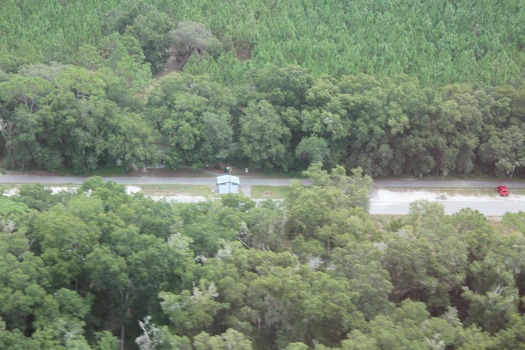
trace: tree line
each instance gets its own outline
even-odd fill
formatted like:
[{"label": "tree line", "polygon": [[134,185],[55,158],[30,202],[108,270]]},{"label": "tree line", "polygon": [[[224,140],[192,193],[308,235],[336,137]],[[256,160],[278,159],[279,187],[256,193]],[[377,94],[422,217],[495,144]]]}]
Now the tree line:
[{"label": "tree line", "polygon": [[[524,10],[520,2],[489,2],[482,6],[466,0],[454,3],[436,0],[419,4],[402,0],[380,5],[370,1],[335,4],[330,1],[314,5],[306,0],[252,2],[236,1],[217,8],[206,1],[173,4],[159,1],[112,1],[82,3],[41,1],[31,5],[8,1],[5,7],[10,20],[1,22],[3,55],[0,59],[0,148],[6,168],[64,170],[85,174],[99,168],[118,166],[129,169],[162,163],[169,168],[213,166],[225,162],[263,169],[304,170],[309,163],[321,161],[328,168],[341,164],[348,169],[360,167],[373,176],[487,174],[493,176],[522,176],[525,162],[524,131],[523,21],[518,20]],[[174,72],[161,78],[169,57]],[[432,57],[418,56],[412,50],[429,53]],[[24,18],[31,19],[33,26],[22,25]],[[475,73],[457,73],[463,69],[474,69]],[[358,61],[373,65],[378,67],[361,66]],[[413,36],[398,35],[400,30]]]},{"label": "tree line", "polygon": [[356,168],[349,177],[341,166],[326,172],[317,162],[304,174],[313,180],[311,187],[295,182],[282,205],[269,201],[256,203],[246,197],[229,194],[216,201],[191,204],[156,202],[139,193],[129,195],[123,186],[91,177],[77,190],[55,193],[41,185],[24,185],[14,197],[0,197],[0,277],[0,346],[5,349],[160,350],[243,349],[332,350],[368,349],[374,350],[411,349],[521,349],[525,319],[523,315],[524,275],[524,213],[508,214],[496,226],[475,210],[464,209],[448,217],[437,202],[419,201],[412,203],[409,216],[382,220],[367,215],[368,191],[372,180]]},{"label": "tree line", "polygon": [[116,33],[107,38],[105,57],[98,56],[89,61],[93,68],[62,64],[22,66],[17,72],[0,74],[0,117],[2,121],[0,149],[7,167],[17,169],[69,170],[81,174],[101,167],[120,166],[130,169],[159,163],[173,169],[183,166],[198,168],[228,162],[261,169],[302,170],[312,162],[323,162],[327,168],[342,164],[348,169],[360,167],[373,176],[484,174],[508,177],[523,175],[525,163],[525,79],[516,85],[486,86],[455,84],[433,89],[421,86],[417,80],[406,75],[378,78],[363,74],[337,78],[327,76],[316,78],[303,68],[296,66],[282,67],[268,66],[260,70],[255,69],[242,86],[232,87],[213,81],[207,76],[196,76],[185,73],[172,73],[158,80],[153,80],[134,37]]}]

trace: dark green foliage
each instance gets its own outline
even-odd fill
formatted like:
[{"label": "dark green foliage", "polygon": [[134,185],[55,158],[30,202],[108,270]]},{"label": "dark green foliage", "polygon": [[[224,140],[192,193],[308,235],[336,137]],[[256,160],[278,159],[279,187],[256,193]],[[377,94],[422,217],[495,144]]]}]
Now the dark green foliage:
[{"label": "dark green foliage", "polygon": [[290,162],[289,143],[291,135],[290,131],[284,124],[274,107],[267,100],[263,100],[257,103],[250,103],[239,120],[240,127],[238,147],[239,157],[251,165],[256,165],[268,169],[275,167],[279,167],[286,170]]},{"label": "dark green foliage", "polygon": [[162,136],[162,142],[161,149],[164,151],[161,160],[172,168],[177,168],[184,164],[202,168],[206,164],[214,164],[228,157],[231,152],[232,131],[230,109],[234,107],[235,101],[230,91],[204,77],[194,77],[186,75],[173,74],[160,80],[149,96],[146,108],[146,116]]},{"label": "dark green foliage", "polygon": [[124,165],[130,168],[143,165],[155,159],[155,150],[150,148],[156,135],[141,115],[130,114],[108,99],[105,94],[105,84],[102,71],[93,72],[82,68],[71,66],[28,66],[18,74],[14,75],[7,81],[0,83],[0,95],[5,113],[3,121],[7,127],[2,129],[2,135],[5,141],[5,162],[7,166],[20,169],[35,168],[50,170],[67,168],[78,173],[84,173],[95,169],[104,162],[108,164]]},{"label": "dark green foliage", "polygon": [[209,30],[203,24],[189,21],[181,21],[174,30],[169,33],[172,44],[177,53],[177,60],[181,67],[181,71],[192,55],[193,54],[205,54],[212,47],[214,38]]},{"label": "dark green foliage", "polygon": [[64,199],[60,197],[67,197],[67,191],[61,195],[53,195],[51,189],[45,187],[41,184],[35,184],[33,185],[25,185],[20,187],[18,195],[15,200],[24,204],[29,208],[38,210],[39,211],[46,211],[54,205],[62,201]]},{"label": "dark green foliage", "polygon": [[[6,166],[12,168],[57,170],[65,168],[78,173],[86,173],[103,166],[121,166],[130,169],[161,163],[173,169],[184,165],[198,168],[226,161],[242,163],[254,168],[303,169],[312,162],[321,161],[328,167],[343,164],[347,170],[359,167],[372,176],[405,175],[439,175],[484,173],[498,176],[519,177],[525,170],[522,108],[524,85],[479,88],[469,85],[450,85],[434,90],[421,87],[416,80],[405,76],[378,79],[367,75],[345,76],[338,80],[327,76],[313,81],[303,70],[292,67],[275,72],[269,68],[266,80],[259,76],[246,83],[246,93],[228,88],[203,76],[174,73],[153,84],[144,99],[137,96],[149,83],[147,69],[138,53],[136,39],[115,34],[107,38],[108,57],[95,56],[94,70],[57,64],[24,66],[15,74],[7,75],[0,83],[0,114],[3,123],[1,148]],[[288,80],[277,79],[276,74],[284,75]]]},{"label": "dark green foliage", "polygon": [[134,20],[131,26],[126,27],[125,33],[131,35],[137,39],[141,46],[146,59],[151,65],[153,73],[161,71],[166,63],[169,56],[170,39],[168,33],[173,27],[173,23],[167,14],[156,9],[152,9],[144,13],[139,14]]},{"label": "dark green foliage", "polygon": [[[77,192],[66,195],[52,194],[42,185],[24,187],[16,198],[1,200],[2,231],[0,237],[0,344],[8,348],[47,349],[115,349],[119,342],[131,349],[281,349],[426,349],[431,348],[472,349],[520,349],[522,321],[520,301],[525,289],[523,281],[525,243],[521,235],[502,235],[478,212],[466,209],[447,217],[439,204],[423,201],[411,203],[411,214],[398,220],[395,233],[377,228],[365,210],[355,204],[361,195],[353,186],[366,187],[367,179],[357,172],[347,177],[339,167],[328,173],[315,164],[307,171],[315,184],[306,188],[296,183],[291,189],[292,196],[282,205],[270,202],[257,203],[235,195],[225,196],[221,202],[173,205],[126,193],[124,186],[94,178],[87,179]],[[502,224],[516,225],[516,218],[507,217]],[[293,231],[294,237],[287,236],[286,228]]]},{"label": "dark green foliage", "polygon": [[[448,217],[437,203],[413,202],[410,215],[385,228],[376,228],[368,214],[370,176],[477,174],[518,177],[525,171],[525,50],[524,6],[521,1],[370,1],[291,0],[222,2],[220,6],[207,0],[149,1],[3,1],[0,23],[0,150],[5,167],[21,169],[68,170],[83,174],[108,165],[131,169],[161,162],[172,168],[234,162],[255,168],[302,170],[313,180],[313,186],[292,185],[285,203],[256,203],[240,196],[225,196],[222,202],[176,205],[127,194],[124,187],[98,178],[88,179],[76,193],[54,194],[42,185],[23,186],[17,196],[0,200],[0,348],[13,349],[175,349],[482,349],[521,349],[523,344],[524,250],[522,213],[506,215],[501,224],[514,234],[502,236],[480,213],[466,209]],[[161,72],[171,53],[177,71],[154,82],[151,72]]]}]

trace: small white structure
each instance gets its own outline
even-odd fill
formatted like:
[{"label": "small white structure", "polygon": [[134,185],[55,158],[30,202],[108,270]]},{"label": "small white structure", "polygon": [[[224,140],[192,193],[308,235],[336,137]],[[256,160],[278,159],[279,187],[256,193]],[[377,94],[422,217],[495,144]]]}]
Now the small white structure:
[{"label": "small white structure", "polygon": [[216,188],[216,192],[219,194],[235,193],[235,194],[239,193],[239,189],[240,183],[239,177],[230,175],[223,175],[217,177]]}]

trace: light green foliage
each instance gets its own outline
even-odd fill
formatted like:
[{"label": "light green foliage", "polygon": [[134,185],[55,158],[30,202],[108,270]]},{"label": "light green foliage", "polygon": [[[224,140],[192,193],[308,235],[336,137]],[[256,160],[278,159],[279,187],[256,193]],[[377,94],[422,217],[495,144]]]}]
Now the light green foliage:
[{"label": "light green foliage", "polygon": [[[148,64],[145,63],[145,57],[138,40],[131,35],[124,34],[124,35],[114,32],[108,36],[104,37],[100,45],[100,50],[105,54],[101,55],[99,52],[94,53],[95,58],[98,62],[92,65],[91,69],[98,68],[107,67],[114,75],[125,79],[126,87],[131,89],[136,92],[141,91],[149,82],[151,78],[151,72]],[[80,65],[86,65],[86,57],[84,55],[79,57]],[[106,92],[111,94],[111,91]]]},{"label": "light green foliage", "polygon": [[247,211],[242,217],[244,225],[242,223],[238,236],[241,241],[250,247],[262,250],[266,250],[279,251],[282,247],[283,242],[285,239],[285,222],[283,210],[273,201],[266,201],[258,204],[258,206]]},{"label": "light green foliage", "polygon": [[100,234],[99,230],[83,221],[77,216],[71,213],[62,205],[58,205],[48,212],[42,213],[36,216],[33,225],[33,230],[35,237],[39,240],[41,249],[42,258],[49,267],[51,282],[54,288],[68,287],[72,285],[74,289],[78,288],[83,270],[82,266],[86,257],[95,246]]},{"label": "light green foliage", "polygon": [[[252,65],[262,67],[270,62],[276,65],[299,64],[317,74],[353,74],[359,72],[381,75],[408,74],[416,76],[424,83],[430,85],[469,80],[485,83],[512,81],[522,72],[524,43],[522,17],[524,11],[519,1],[510,1],[503,4],[493,0],[480,4],[463,1],[452,4],[442,0],[417,3],[406,0],[399,0],[386,4],[365,0],[348,3],[335,3],[330,1],[290,0],[279,2],[247,2],[229,3],[219,7],[207,0],[192,1],[186,0],[174,3],[151,0],[146,2],[110,0],[105,2],[75,3],[62,4],[50,0],[28,5],[10,1],[5,4],[6,14],[0,24],[7,50],[1,51],[10,53],[2,66],[15,70],[17,65],[36,60],[68,62],[82,44],[98,42],[103,34],[115,31],[124,32],[138,17],[153,9],[163,10],[173,19],[194,21],[205,24],[221,39],[231,37],[235,48],[254,48]],[[248,71],[246,63],[232,61],[231,71]],[[220,71],[218,62],[208,71]],[[31,26],[23,25],[26,18],[32,18]]]},{"label": "light green foliage", "polygon": [[0,228],[1,230],[9,233],[14,231],[16,227],[15,225],[15,221],[20,215],[24,215],[29,211],[29,207],[25,203],[21,203],[6,197],[2,195],[0,198]]},{"label": "light green foliage", "polygon": [[111,119],[112,131],[108,136],[107,145],[109,154],[117,166],[123,165],[128,169],[136,169],[140,167],[146,168],[146,165],[153,164],[159,159],[158,151],[154,146],[157,139],[157,132],[138,114],[125,113],[117,115],[116,118]]},{"label": "light green foliage", "polygon": [[246,338],[243,334],[233,329],[228,329],[226,332],[220,335],[212,336],[204,332],[203,332],[196,336],[193,341],[193,345],[195,350],[252,350],[252,345],[250,340]]},{"label": "light green foliage", "polygon": [[468,316],[465,322],[468,325],[475,323],[480,326],[483,330],[492,334],[507,327],[512,315],[516,313],[518,297],[516,289],[508,287],[502,287],[498,286],[494,290],[490,290],[483,294],[474,293],[467,289],[462,296],[470,303],[469,307]]},{"label": "light green foliage", "polygon": [[453,228],[445,224],[443,206],[423,200],[412,203],[408,221],[413,225],[401,228],[389,241],[383,257],[383,265],[390,273],[394,287],[392,299],[398,301],[408,298],[423,301],[431,308],[442,310],[450,303],[450,293],[461,286],[467,275],[467,259],[468,245],[454,235]]},{"label": "light green foliage", "polygon": [[240,229],[242,220],[239,211],[233,208],[225,206],[224,207],[212,202],[208,202],[198,206],[180,204],[176,206],[176,211],[184,223],[184,227],[181,228],[181,232],[192,239],[190,246],[196,255],[214,256],[221,247],[223,243],[233,240],[236,236]]},{"label": "light green foliage", "polygon": [[524,330],[525,325],[523,316],[515,314],[511,318],[509,327],[506,329],[504,329],[497,333],[496,338],[495,345],[490,349],[511,349],[520,350],[525,349],[525,346],[523,336],[525,329]]},{"label": "light green foliage", "polygon": [[480,212],[469,209],[463,209],[451,216],[451,223],[462,238],[462,240],[468,243],[468,251],[469,263],[482,260],[492,248],[497,241],[497,236],[489,222]]},{"label": "light green foliage", "polygon": [[505,213],[505,214],[502,219],[502,222],[511,227],[515,229],[523,234],[525,234],[525,212],[521,211],[520,211],[516,213]]},{"label": "light green foliage", "polygon": [[111,334],[111,332],[107,331],[104,331],[96,333],[96,337],[97,341],[94,347],[94,350],[114,350],[118,349],[118,339]]},{"label": "light green foliage", "polygon": [[387,270],[382,267],[379,261],[381,256],[381,252],[369,243],[355,243],[350,243],[345,249],[337,248],[332,252],[331,259],[331,264],[333,268],[330,273],[336,276],[343,276],[349,280],[350,290],[358,293],[359,297],[356,303],[357,308],[362,312],[367,319],[371,319],[377,315],[387,312],[392,306],[388,299],[394,289]]},{"label": "light green foliage", "polygon": [[348,339],[342,341],[341,350],[360,349],[366,350],[393,349],[444,349],[449,347],[461,349],[473,349],[477,346],[481,349],[487,349],[491,343],[487,334],[481,332],[475,328],[462,329],[460,322],[446,317],[429,317],[424,304],[410,301],[405,301],[394,311],[390,313],[388,318],[383,315],[379,315],[369,323],[369,329],[365,331],[355,330],[348,335]]},{"label": "light green foliage", "polygon": [[7,330],[5,322],[0,318],[0,347],[4,349],[21,350],[35,350],[40,349],[37,342],[30,338],[25,337],[22,332],[17,329],[13,330]]},{"label": "light green foliage", "polygon": [[507,129],[499,130],[493,130],[488,140],[482,145],[480,150],[484,161],[490,164],[495,163],[497,175],[513,177],[512,176],[517,168],[523,168],[525,164],[525,152],[523,151],[525,143],[524,132],[522,126],[513,125]]},{"label": "light green foliage", "polygon": [[356,295],[348,292],[348,283],[343,279],[333,278],[322,272],[315,272],[302,265],[297,267],[298,261],[288,253],[261,252],[256,250],[250,251],[234,246],[231,255],[220,259],[209,259],[204,266],[207,278],[215,280],[219,296],[230,305],[227,315],[221,315],[227,324],[250,335],[260,347],[270,347],[277,343],[284,347],[289,341],[299,341],[311,344],[316,341],[332,344],[342,337],[348,330],[361,324],[363,320],[353,303]]},{"label": "light green foliage", "polygon": [[85,324],[83,319],[87,314],[89,310],[88,300],[84,299],[75,292],[67,289],[60,289],[52,295],[47,295],[42,307],[36,314],[35,326],[36,330],[33,337],[40,345],[41,348],[48,349],[52,348],[57,349],[62,349],[89,350],[90,348],[83,335],[83,328]]},{"label": "light green foliage", "polygon": [[201,280],[198,286],[194,286],[192,290],[184,290],[178,295],[166,292],[161,292],[159,296],[161,300],[161,306],[164,312],[169,318],[178,334],[191,335],[196,335],[199,330],[206,330],[212,325],[213,320],[217,313],[224,309],[228,308],[229,304],[221,303],[216,301],[219,295],[214,284],[207,285]]},{"label": "light green foliage", "polygon": [[126,27],[126,33],[136,38],[140,44],[144,53],[145,58],[151,65],[153,73],[161,71],[166,63],[169,57],[170,38],[169,33],[174,24],[167,14],[157,9],[151,9],[146,12],[138,14],[131,25]]},{"label": "light green foliage", "polygon": [[340,189],[332,187],[307,187],[302,185],[298,182],[294,182],[287,193],[284,204],[287,215],[287,222],[288,230],[295,234],[301,234],[307,237],[316,235],[320,228],[328,219],[332,210],[347,206],[346,198]]},{"label": "light green foliage", "polygon": [[256,203],[248,197],[242,195],[234,194],[229,193],[221,197],[222,205],[242,212],[246,212],[252,209],[256,206]]},{"label": "light green foliage", "polygon": [[376,235],[376,229],[370,219],[366,211],[358,207],[356,208],[345,208],[330,211],[329,216],[327,220],[321,229],[318,235],[318,239],[326,240],[330,240],[333,246],[343,247],[348,243],[352,243],[355,241],[364,241],[374,239]]},{"label": "light green foliage", "polygon": [[[0,235],[0,346],[16,349],[80,349],[115,350],[121,344],[127,348],[167,350],[216,349],[385,349],[520,349],[522,321],[519,313],[522,299],[525,244],[521,235],[502,235],[478,212],[466,209],[447,217],[439,205],[424,201],[412,203],[410,215],[398,220],[395,233],[375,226],[364,209],[350,207],[344,190],[351,182],[342,170],[326,172],[313,166],[310,170],[314,185],[305,187],[297,183],[290,188],[294,195],[282,206],[269,202],[255,204],[243,197],[226,196],[223,201],[172,205],[166,202],[154,202],[140,194],[127,195],[124,186],[90,177],[75,193],[64,196],[51,194],[41,186],[28,186],[21,197],[0,201],[0,214],[7,223]],[[302,230],[291,243],[285,233],[285,227]],[[308,210],[301,211],[300,200]]]},{"label": "light green foliage", "polygon": [[309,350],[309,348],[306,344],[296,342],[298,343],[291,343],[284,349],[287,350]]},{"label": "light green foliage", "polygon": [[[18,68],[24,65],[31,64],[39,62],[40,58],[38,53],[33,44],[25,40],[21,40],[21,41],[14,43],[14,45],[10,47],[4,43],[0,47],[2,48],[2,52],[4,53],[0,59],[0,69],[1,69],[7,72],[16,72]],[[7,7],[7,11],[9,11],[9,7]]]},{"label": "light green foliage", "polygon": [[41,184],[35,184],[33,185],[24,185],[19,188],[18,196],[15,197],[15,200],[28,206],[28,208],[35,209],[39,211],[43,211],[47,210],[56,204],[60,202],[61,196],[52,194],[52,190],[48,188]]},{"label": "light green foliage", "polygon": [[334,188],[340,190],[346,197],[347,202],[346,204],[351,207],[359,207],[368,210],[369,206],[369,192],[372,186],[372,181],[371,177],[363,173],[361,168],[351,169],[351,175],[347,175],[345,170],[341,165],[334,168],[329,172],[323,169],[321,163],[313,163],[303,174],[313,181],[313,185],[315,189],[322,188]]},{"label": "light green foliage", "polygon": [[[290,233],[303,235],[306,239],[313,238],[323,242],[328,256],[334,247],[343,246],[348,242],[355,240],[361,240],[375,231],[365,215],[369,204],[369,191],[371,187],[371,178],[362,174],[361,169],[353,169],[353,176],[347,176],[343,167],[334,168],[330,173],[322,169],[321,163],[313,163],[303,174],[309,177],[312,182],[311,186],[304,186],[297,182],[292,183],[283,203],[287,216],[287,228]],[[305,258],[316,250],[316,244],[300,240],[295,243],[295,253],[303,252]]]},{"label": "light green foliage", "polygon": [[221,45],[220,42],[213,40],[214,38],[211,32],[204,24],[190,21],[180,21],[174,30],[170,31],[169,35],[171,42],[177,53],[177,58],[182,70],[192,55],[193,54],[205,54],[212,46],[215,42]]},{"label": "light green foliage", "polygon": [[159,330],[154,323],[151,322],[151,316],[146,316],[143,321],[138,321],[140,327],[143,333],[143,334],[135,339],[135,342],[138,346],[140,350],[153,350],[157,348],[163,344],[163,339],[161,338],[161,334]]},{"label": "light green foliage", "polygon": [[459,349],[464,350],[487,349],[493,349],[494,344],[494,340],[489,336],[489,334],[482,331],[476,326],[471,326],[464,329],[463,333],[460,333],[458,337]]},{"label": "light green foliage", "polygon": [[292,108],[295,110],[301,110],[303,106],[306,102],[305,98],[307,90],[312,86],[314,79],[307,70],[299,66],[290,66],[280,67],[272,65],[268,65],[261,69],[254,71],[253,84],[256,91],[251,95],[242,94],[245,98],[266,100],[278,109],[279,112],[283,112],[287,108]]},{"label": "light green foliage", "polygon": [[7,103],[17,107],[24,107],[26,111],[33,112],[40,107],[39,103],[45,96],[51,92],[53,86],[50,82],[43,78],[37,77],[14,75],[7,81],[0,83],[0,97],[4,103]]},{"label": "light green foliage", "polygon": [[330,153],[327,143],[325,140],[315,136],[311,136],[307,138],[303,138],[296,148],[295,153],[296,157],[314,163],[322,163],[324,159],[328,157]]},{"label": "light green foliage", "polygon": [[29,240],[25,237],[19,237],[20,250],[17,248],[12,240],[12,234],[1,233],[0,249],[1,251],[0,260],[0,296],[0,316],[3,320],[3,325],[7,325],[10,329],[17,329],[23,332],[33,326],[25,320],[33,311],[37,307],[43,304],[46,296],[46,293],[43,287],[47,285],[47,276],[42,259],[35,255],[29,251]]},{"label": "light green foliage", "polygon": [[360,330],[354,330],[349,334],[348,339],[342,341],[341,350],[379,350],[378,342],[375,338],[367,334],[363,334]]}]

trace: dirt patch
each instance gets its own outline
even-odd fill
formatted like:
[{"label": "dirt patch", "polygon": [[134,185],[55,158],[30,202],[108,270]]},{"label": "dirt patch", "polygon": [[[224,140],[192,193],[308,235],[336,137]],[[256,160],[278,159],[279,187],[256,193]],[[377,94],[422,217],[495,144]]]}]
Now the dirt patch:
[{"label": "dirt patch", "polygon": [[[184,64],[177,59],[177,54],[176,49],[172,47],[169,50],[170,56],[167,61],[163,71],[159,72],[160,73],[155,74],[154,78],[158,80],[168,75],[173,72],[181,72]],[[235,53],[236,57],[239,61],[246,61],[251,59],[252,55],[253,47],[249,47],[247,48],[238,48]]]},{"label": "dirt patch", "polygon": [[168,75],[173,72],[179,72],[182,70],[182,66],[181,62],[179,62],[178,63],[176,50],[174,48],[170,48],[169,50],[170,56],[167,61],[163,71],[159,72],[153,77],[158,80],[167,75]]},{"label": "dirt patch", "polygon": [[251,47],[247,48],[241,48],[237,49],[236,54],[236,56],[239,61],[246,61],[251,59],[252,58],[252,54],[253,48]]}]

